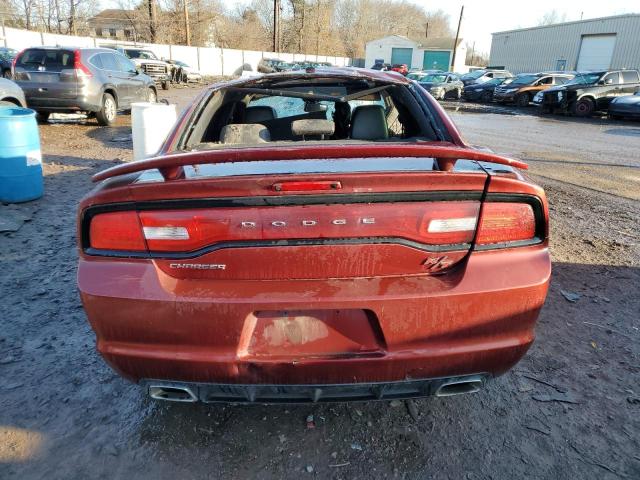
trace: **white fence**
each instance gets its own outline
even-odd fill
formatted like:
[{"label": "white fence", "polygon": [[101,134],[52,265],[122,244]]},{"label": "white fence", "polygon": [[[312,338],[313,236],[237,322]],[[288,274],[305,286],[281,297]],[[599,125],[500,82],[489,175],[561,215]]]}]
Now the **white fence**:
[{"label": "white fence", "polygon": [[[280,53],[201,47],[194,47],[160,44],[147,44],[137,43],[150,49],[160,58],[180,60],[198,69],[204,75],[239,75],[243,69],[257,71],[257,65],[261,58],[278,58],[289,62],[298,61],[310,61],[329,62],[336,66],[346,66],[351,64],[351,59],[344,57],[339,57],[293,53]],[[99,38],[60,35],[3,27],[0,33],[0,45],[19,50],[36,46],[57,46],[96,47],[109,44],[125,44],[130,42]]]}]

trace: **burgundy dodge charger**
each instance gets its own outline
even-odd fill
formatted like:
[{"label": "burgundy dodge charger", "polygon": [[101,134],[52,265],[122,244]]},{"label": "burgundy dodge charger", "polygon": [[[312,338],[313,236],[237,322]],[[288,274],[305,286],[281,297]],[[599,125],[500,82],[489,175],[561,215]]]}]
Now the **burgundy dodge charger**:
[{"label": "burgundy dodge charger", "polygon": [[154,399],[188,402],[315,402],[441,396],[474,392],[518,362],[534,340],[534,327],[547,293],[551,270],[548,246],[548,207],[544,192],[521,172],[527,164],[468,146],[440,106],[419,85],[395,73],[336,68],[272,74],[212,85],[184,112],[156,158],[117,166],[95,175],[96,188],[82,200],[78,214],[79,258],[78,283],[86,313],[97,337],[97,350],[118,373],[144,387]]}]

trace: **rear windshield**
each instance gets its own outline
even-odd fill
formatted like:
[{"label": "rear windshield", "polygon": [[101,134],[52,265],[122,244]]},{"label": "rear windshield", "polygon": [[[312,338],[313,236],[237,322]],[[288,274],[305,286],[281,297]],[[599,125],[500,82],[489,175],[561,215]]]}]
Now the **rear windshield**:
[{"label": "rear windshield", "polygon": [[153,52],[148,50],[125,49],[126,54],[129,58],[140,59],[146,59],[157,60],[157,58]]},{"label": "rear windshield", "polygon": [[74,62],[74,52],[69,50],[28,49],[19,57],[16,63],[16,67],[20,67],[26,70],[52,71],[57,72],[66,69],[73,68]]}]

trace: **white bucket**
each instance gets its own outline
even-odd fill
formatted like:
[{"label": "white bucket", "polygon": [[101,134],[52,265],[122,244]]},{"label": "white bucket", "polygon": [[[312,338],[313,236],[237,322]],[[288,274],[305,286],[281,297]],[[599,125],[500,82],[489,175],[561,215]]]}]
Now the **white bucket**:
[{"label": "white bucket", "polygon": [[153,103],[142,102],[131,104],[132,135],[133,145],[134,161],[152,157],[157,153],[174,125],[176,121],[176,105],[168,105],[161,103]]}]

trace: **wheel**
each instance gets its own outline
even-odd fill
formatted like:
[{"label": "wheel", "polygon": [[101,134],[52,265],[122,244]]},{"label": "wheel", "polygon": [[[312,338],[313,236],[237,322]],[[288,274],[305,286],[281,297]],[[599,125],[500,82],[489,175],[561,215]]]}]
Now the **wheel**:
[{"label": "wheel", "polygon": [[593,113],[595,106],[592,100],[588,98],[584,98],[577,101],[573,106],[572,110],[575,115],[581,117],[587,117]]},{"label": "wheel", "polygon": [[147,89],[147,102],[152,103],[156,103],[157,101],[157,95],[155,89],[150,87],[150,88]]},{"label": "wheel", "polygon": [[518,107],[526,107],[529,105],[530,99],[528,94],[524,93],[525,94],[520,94],[516,96],[515,102]]},{"label": "wheel", "polygon": [[46,123],[48,120],[51,114],[50,112],[37,111],[37,121],[40,123]]},{"label": "wheel", "polygon": [[164,90],[168,90],[169,88],[169,83],[168,81],[165,81],[161,82],[161,88]]},{"label": "wheel", "polygon": [[21,106],[13,102],[7,100],[4,100],[0,101],[0,107],[18,107]]},{"label": "wheel", "polygon": [[11,70],[4,70],[2,76],[6,79],[11,79],[12,77],[12,75]]},{"label": "wheel", "polygon": [[115,100],[113,96],[108,93],[103,94],[102,107],[100,111],[96,112],[96,118],[99,125],[104,126],[110,126],[115,122],[117,114],[117,105]]},{"label": "wheel", "polygon": [[481,101],[485,103],[489,103],[492,101],[493,97],[493,93],[490,91],[484,91],[481,96]]}]

